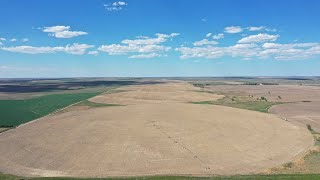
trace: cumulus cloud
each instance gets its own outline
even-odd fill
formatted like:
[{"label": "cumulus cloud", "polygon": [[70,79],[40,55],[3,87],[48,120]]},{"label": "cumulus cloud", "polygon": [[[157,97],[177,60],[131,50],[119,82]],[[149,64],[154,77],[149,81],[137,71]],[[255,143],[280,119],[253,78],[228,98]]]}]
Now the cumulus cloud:
[{"label": "cumulus cloud", "polygon": [[109,11],[119,11],[123,9],[124,7],[128,5],[128,3],[123,1],[117,1],[112,3],[106,4],[104,4],[105,9]]},{"label": "cumulus cloud", "polygon": [[100,53],[97,51],[89,51],[88,54],[93,55],[98,55]]},{"label": "cumulus cloud", "polygon": [[224,34],[222,33],[218,33],[220,34],[213,35],[212,38],[215,39],[220,39],[224,38]]},{"label": "cumulus cloud", "polygon": [[206,36],[207,38],[211,36],[213,34],[211,33],[207,33]]},{"label": "cumulus cloud", "polygon": [[54,53],[63,52],[68,54],[81,55],[86,53],[87,49],[95,47],[93,45],[81,44],[75,43],[70,45],[64,46],[58,46],[54,47],[46,46],[39,47],[31,46],[22,46],[4,47],[0,48],[0,49],[5,51],[21,53],[30,54],[39,54]]},{"label": "cumulus cloud", "polygon": [[202,39],[202,40],[194,42],[193,45],[196,46],[211,45],[215,45],[219,43],[215,41],[210,41],[207,39]]},{"label": "cumulus cloud", "polygon": [[277,35],[271,35],[263,33],[264,34],[260,33],[256,35],[251,35],[247,37],[245,37],[239,40],[238,43],[258,43],[271,41],[275,41],[281,36]]},{"label": "cumulus cloud", "polygon": [[286,44],[268,43],[264,43],[262,46],[263,49],[259,52],[259,56],[263,58],[269,58],[271,57],[278,60],[290,60],[307,59],[313,57],[317,55],[320,55],[320,43],[296,43]]},{"label": "cumulus cloud", "polygon": [[176,48],[176,51],[178,51],[183,55],[179,56],[183,59],[190,58],[202,58],[215,59],[223,56],[242,57],[246,58],[247,57],[253,56],[257,54],[257,45],[253,44],[236,44],[236,45],[225,47],[216,47],[212,46],[200,47],[184,47]]},{"label": "cumulus cloud", "polygon": [[230,27],[225,27],[224,31],[227,33],[229,33],[233,34],[242,32],[244,30],[239,26],[228,26]]},{"label": "cumulus cloud", "polygon": [[129,56],[129,58],[142,58],[146,59],[147,57],[147,59],[150,58],[161,57],[161,55],[156,53],[152,53],[148,54],[140,54]]},{"label": "cumulus cloud", "polygon": [[201,58],[216,59],[225,56],[234,57],[238,57],[244,60],[261,59],[266,59],[266,58],[278,60],[295,60],[308,59],[320,55],[320,43],[300,43],[282,44],[274,43],[266,42],[268,43],[260,44],[249,43],[245,44],[236,44],[231,46],[221,47],[212,46],[194,47],[184,47],[176,48],[175,50],[181,53],[180,58],[184,59],[189,58]]},{"label": "cumulus cloud", "polygon": [[3,44],[1,41],[7,41],[5,40],[7,39],[3,38],[0,37],[0,45],[4,45]]},{"label": "cumulus cloud", "polygon": [[277,30],[273,28],[268,28],[264,26],[252,26],[245,28],[250,31],[265,31],[276,32]]},{"label": "cumulus cloud", "polygon": [[82,35],[84,35],[88,34],[87,32],[79,31],[72,31],[70,30],[70,26],[62,26],[58,25],[58,26],[45,27],[41,30],[44,32],[50,33],[49,34],[49,36],[52,36],[58,38],[70,38]]},{"label": "cumulus cloud", "polygon": [[165,34],[157,33],[155,38],[143,37],[144,38],[132,39],[126,39],[121,41],[121,44],[117,44],[103,45],[98,48],[99,51],[105,52],[109,54],[110,55],[125,55],[133,53],[139,53],[138,55],[134,55],[136,54],[130,56],[131,58],[152,57],[158,57],[154,55],[156,54],[160,54],[164,52],[168,51],[172,48],[160,44],[165,42],[169,39],[179,35],[178,33]]},{"label": "cumulus cloud", "polygon": [[15,38],[10,39],[11,42],[16,42],[18,40]]}]

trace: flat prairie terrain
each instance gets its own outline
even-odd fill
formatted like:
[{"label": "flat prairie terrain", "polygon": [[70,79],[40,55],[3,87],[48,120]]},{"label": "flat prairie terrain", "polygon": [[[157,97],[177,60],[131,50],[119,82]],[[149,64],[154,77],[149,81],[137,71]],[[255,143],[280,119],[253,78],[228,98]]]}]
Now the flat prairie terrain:
[{"label": "flat prairie terrain", "polygon": [[306,128],[291,123],[269,114],[221,106],[187,103],[191,101],[216,100],[224,96],[209,93],[197,92],[199,89],[185,83],[177,82],[171,82],[166,84],[144,85],[136,85],[123,88],[120,92],[113,94],[105,94],[92,98],[91,101],[99,103],[118,104],[126,104],[126,106],[116,106],[92,108],[61,113],[46,117],[0,134],[0,172],[26,176],[61,176],[84,177],[135,176],[158,175],[191,175],[206,176],[257,173],[263,170],[283,164],[303,155],[314,143],[313,137]]},{"label": "flat prairie terrain", "polygon": [[289,85],[228,85],[222,85],[220,86],[208,86],[205,88],[215,92],[223,92],[223,94],[239,95],[252,96],[255,98],[266,97],[268,101],[273,102],[281,102],[285,103],[272,106],[269,110],[269,112],[275,114],[280,117],[289,121],[300,124],[303,126],[309,125],[318,132],[320,132],[320,86]]},{"label": "flat prairie terrain", "polygon": [[247,96],[251,95],[256,98],[265,97],[270,101],[279,102],[288,102],[311,101],[320,101],[320,86],[313,86],[293,85],[220,85],[216,86],[207,86],[207,88],[215,92],[220,92],[232,94],[237,95],[247,95]]},{"label": "flat prairie terrain", "polygon": [[320,132],[320,101],[317,101],[313,102],[306,102],[292,103],[276,105],[270,108],[269,110],[271,113],[279,115],[279,116],[288,120],[294,122],[305,125],[309,124],[315,131]]},{"label": "flat prairie terrain", "polygon": [[101,103],[119,104],[126,105],[133,104],[156,103],[184,102],[185,103],[199,101],[211,101],[219,99],[225,97],[222,95],[220,95],[209,93],[196,92],[201,89],[195,87],[188,83],[176,81],[172,81],[163,84],[147,85],[142,86],[140,85],[135,85],[118,88],[119,93],[107,94],[96,96],[90,99],[90,101]]}]

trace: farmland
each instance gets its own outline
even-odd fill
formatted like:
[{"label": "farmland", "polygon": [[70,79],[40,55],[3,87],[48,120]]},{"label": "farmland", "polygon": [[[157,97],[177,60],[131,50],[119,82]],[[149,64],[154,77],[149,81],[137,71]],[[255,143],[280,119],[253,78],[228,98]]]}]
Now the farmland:
[{"label": "farmland", "polygon": [[99,93],[76,93],[74,94],[59,94],[47,95],[35,98],[24,100],[0,100],[0,112],[1,116],[0,127],[14,127],[38,118],[44,116],[57,110],[72,104],[89,98],[97,95]]},{"label": "farmland", "polygon": [[[319,156],[317,126],[311,124],[308,131],[305,124],[292,123],[290,118],[286,120],[277,113],[273,114],[273,108],[294,106],[298,115],[308,111],[316,113],[317,109],[313,104],[317,99],[317,86],[313,86],[286,84],[287,80],[274,82],[263,80],[264,85],[254,80],[242,82],[237,79],[183,79],[175,78],[163,80],[164,79],[128,79],[122,80],[112,79],[50,80],[45,82],[37,81],[38,86],[51,83],[60,88],[35,92],[12,92],[7,98],[0,101],[1,109],[1,116],[6,118],[1,119],[3,130],[7,127],[19,126],[0,134],[0,151],[3,155],[1,159],[0,172],[14,175],[0,175],[11,180],[20,177],[111,177],[117,179],[118,176],[129,178],[133,176],[150,179],[191,179],[200,176],[204,179],[272,179],[317,178],[317,175],[307,174],[320,172],[318,163]],[[73,84],[72,81],[80,81],[83,86],[76,88],[62,89],[58,84]],[[310,106],[300,111],[293,105],[306,102]],[[44,117],[30,124],[19,125],[40,117]],[[310,93],[299,94],[300,88]],[[286,109],[287,116],[295,115]],[[289,175],[292,173],[305,173],[302,175]],[[291,88],[292,92],[284,93]],[[95,83],[90,81],[100,81]]]},{"label": "farmland", "polygon": [[192,103],[199,104],[208,104],[226,106],[233,107],[242,109],[246,109],[256,111],[267,113],[270,107],[277,104],[281,104],[280,103],[274,102],[270,102],[263,100],[258,100],[246,97],[240,96],[226,96],[222,98],[215,101],[206,101],[194,102]]}]

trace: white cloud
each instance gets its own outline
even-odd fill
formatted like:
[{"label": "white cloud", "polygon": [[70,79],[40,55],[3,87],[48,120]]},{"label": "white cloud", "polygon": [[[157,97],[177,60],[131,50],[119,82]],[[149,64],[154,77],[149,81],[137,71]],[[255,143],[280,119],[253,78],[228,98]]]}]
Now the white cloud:
[{"label": "white cloud", "polygon": [[276,32],[277,30],[273,28],[268,28],[264,26],[252,26],[245,28],[250,31],[265,31]]},{"label": "white cloud", "polygon": [[261,52],[259,54],[260,57],[265,58],[271,58],[269,57],[279,60],[290,60],[307,59],[316,56],[316,55],[320,55],[320,43],[298,43],[286,44],[268,43],[264,43],[262,47],[263,48]]},{"label": "white cloud", "polygon": [[6,41],[6,39],[4,38],[0,38],[0,44],[0,45],[4,45],[3,44],[1,41]]},{"label": "white cloud", "polygon": [[230,34],[239,33],[243,31],[243,29],[239,26],[228,26],[230,27],[225,27],[224,31],[227,33],[232,33]]},{"label": "white cloud", "polygon": [[211,33],[207,33],[206,36],[207,38],[211,36],[213,34]]},{"label": "white cloud", "polygon": [[88,49],[94,47],[93,45],[82,44],[74,43],[75,44],[64,46],[60,46],[52,47],[46,46],[42,47],[26,46],[22,46],[6,47],[2,47],[1,50],[12,52],[22,53],[31,54],[38,54],[55,53],[62,52],[70,54],[79,55],[85,54],[87,50]]},{"label": "white cloud", "polygon": [[23,42],[28,42],[30,40],[28,38],[24,38],[20,40]]},{"label": "white cloud", "polygon": [[219,58],[223,56],[242,57],[248,57],[256,55],[258,46],[254,44],[236,44],[236,45],[225,47],[216,47],[212,46],[200,47],[184,47],[176,48],[176,51],[178,51],[183,55],[179,56],[183,59],[190,58],[203,58],[214,59]]},{"label": "white cloud", "polygon": [[260,33],[256,35],[251,35],[247,37],[245,37],[239,40],[238,43],[258,43],[272,41],[276,41],[278,37],[281,37],[278,35],[271,35],[263,33],[263,34]]},{"label": "white cloud", "polygon": [[308,59],[320,55],[320,43],[300,43],[284,44],[272,43],[268,42],[263,44],[252,44],[254,43],[246,44],[236,44],[231,46],[221,47],[214,46],[192,47],[184,47],[176,48],[176,51],[180,52],[181,54],[180,58],[184,59],[189,58],[201,58],[216,59],[225,56],[242,58],[243,60],[264,59],[287,60],[295,60]]},{"label": "white cloud", "polygon": [[157,33],[155,38],[143,37],[144,38],[132,39],[126,39],[121,41],[121,44],[117,44],[103,45],[98,48],[99,51],[105,52],[109,54],[110,55],[125,55],[133,53],[140,53],[137,55],[131,55],[130,58],[146,56],[147,53],[151,58],[151,54],[155,55],[153,53],[159,54],[163,52],[169,51],[172,48],[160,44],[165,42],[169,39],[171,38],[179,35],[178,33],[164,34]]},{"label": "white cloud", "polygon": [[156,53],[152,53],[148,54],[140,54],[129,56],[129,58],[145,58],[143,59],[150,58],[161,57],[161,55]]},{"label": "white cloud", "polygon": [[215,39],[220,39],[224,38],[224,34],[222,33],[218,33],[220,34],[213,35],[212,38]]},{"label": "white cloud", "polygon": [[16,42],[18,40],[14,38],[13,38],[9,40],[12,42]]},{"label": "white cloud", "polygon": [[249,31],[260,31],[266,28],[264,26],[260,26],[256,27],[255,26],[252,26],[247,28]]},{"label": "white cloud", "polygon": [[157,33],[156,36],[157,36],[156,38],[152,38],[144,37],[132,40],[128,39],[122,40],[121,43],[131,45],[144,45],[159,44],[163,42],[167,41],[168,38],[174,37],[180,35],[177,33],[172,33],[168,35],[166,34]]},{"label": "white cloud", "polygon": [[4,66],[0,66],[0,71],[6,70],[10,68],[11,67],[6,66],[2,65]]},{"label": "white cloud", "polygon": [[284,44],[268,43],[264,43],[262,47],[266,49],[278,49],[276,48],[282,49],[297,48],[301,48],[312,47],[317,46],[320,44],[318,43],[300,43]]},{"label": "white cloud", "polygon": [[219,43],[215,41],[210,41],[207,39],[202,39],[202,40],[194,42],[193,45],[196,46],[211,45],[215,45]]},{"label": "white cloud", "polygon": [[124,7],[128,5],[128,3],[123,1],[118,1],[108,4],[104,4],[105,9],[109,11],[119,11],[123,9]]},{"label": "white cloud", "polygon": [[100,53],[97,51],[90,51],[86,54],[94,55],[98,55]]},{"label": "white cloud", "polygon": [[44,32],[50,33],[49,34],[49,36],[53,36],[57,38],[70,38],[82,35],[84,35],[88,34],[87,32],[79,31],[70,31],[70,26],[52,26],[50,27],[45,27],[41,30]]}]

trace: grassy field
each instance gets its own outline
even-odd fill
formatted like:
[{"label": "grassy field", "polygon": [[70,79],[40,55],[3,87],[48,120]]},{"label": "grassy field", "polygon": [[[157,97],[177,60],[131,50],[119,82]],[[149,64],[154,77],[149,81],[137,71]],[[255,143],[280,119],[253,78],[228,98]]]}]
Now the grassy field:
[{"label": "grassy field", "polygon": [[287,163],[280,167],[272,168],[272,173],[277,174],[281,173],[282,174],[295,174],[312,173],[316,173],[320,172],[320,135],[319,133],[314,131],[310,125],[306,126],[313,136],[315,141],[314,147],[303,157],[300,159],[296,159],[295,161]]},{"label": "grassy field", "polygon": [[13,127],[30,121],[46,115],[55,111],[62,108],[72,104],[89,98],[97,95],[100,93],[75,93],[71,94],[55,94],[43,96],[36,98],[24,100],[0,100],[0,127]]},{"label": "grassy field", "polygon": [[316,180],[320,179],[320,174],[287,174],[267,175],[247,175],[225,176],[203,177],[194,177],[172,176],[161,176],[139,177],[117,178],[70,178],[58,177],[36,178],[29,178],[3,174],[0,173],[0,179],[3,180],[24,180],[22,179],[29,180],[82,180],[86,179],[95,180],[198,180],[196,179],[205,180]]},{"label": "grassy field", "polygon": [[248,97],[236,96],[227,96],[223,98],[216,101],[208,101],[194,102],[192,103],[199,104],[206,104],[219,105],[233,107],[242,109],[246,109],[256,111],[267,113],[269,108],[274,105],[280,103],[266,101],[262,100],[257,100],[253,98]]}]

